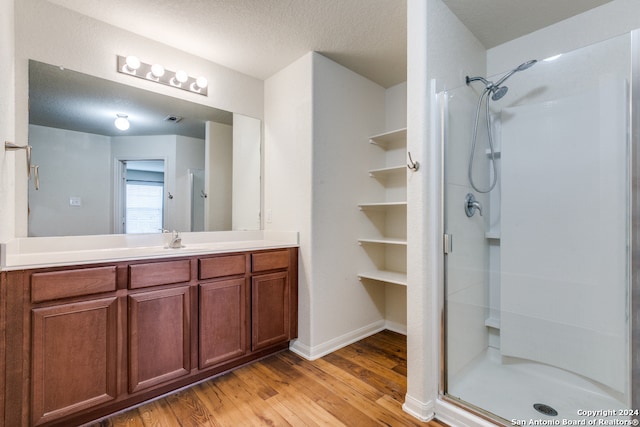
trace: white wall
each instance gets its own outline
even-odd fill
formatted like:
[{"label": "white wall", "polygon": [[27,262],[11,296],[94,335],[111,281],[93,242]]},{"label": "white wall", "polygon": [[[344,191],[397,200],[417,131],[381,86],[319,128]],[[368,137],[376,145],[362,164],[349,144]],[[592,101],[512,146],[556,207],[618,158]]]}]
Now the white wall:
[{"label": "white wall", "polygon": [[[14,64],[15,60],[14,11],[14,0],[0,0],[0,91],[3,95],[0,99],[0,143],[4,144],[4,141],[16,142],[15,135],[15,79]],[[14,201],[16,188],[15,161],[26,161],[23,153],[16,154],[1,149],[0,154],[0,243],[13,238],[15,223],[15,205]],[[26,181],[26,171],[22,169],[21,179]],[[20,189],[26,193],[26,185],[21,185]],[[25,145],[26,141],[22,139],[21,144]]]},{"label": "white wall", "polygon": [[370,182],[368,171],[372,166],[367,155],[369,149],[368,136],[382,132],[385,119],[385,89],[319,54],[313,54],[313,92],[312,203],[313,289],[314,312],[312,318],[316,333],[312,342],[312,348],[324,351],[343,345],[348,341],[360,338],[384,325],[384,285],[377,283],[362,284],[357,278],[357,266],[354,260],[358,258],[361,250],[357,242],[360,222],[363,214],[356,208],[357,204],[372,199],[367,197],[366,188]]},{"label": "white wall", "polygon": [[[109,137],[40,126],[33,125],[29,126],[29,142],[32,147],[32,164],[39,166],[40,188],[37,192],[32,184],[29,190],[29,236],[65,236],[95,234],[108,234],[112,232],[112,209],[111,146]],[[70,206],[71,196],[80,198],[82,206]]]},{"label": "white wall", "polygon": [[182,136],[176,136],[175,145],[176,166],[175,173],[175,191],[174,198],[170,201],[171,205],[175,208],[174,212],[173,229],[180,231],[191,231],[191,192],[189,174],[189,169],[205,169],[205,140]]},{"label": "white wall", "polygon": [[311,277],[312,269],[311,223],[313,218],[311,209],[312,163],[312,53],[308,53],[265,81],[264,168],[265,230],[294,230],[299,232],[300,248],[299,268],[298,331],[299,338],[292,347],[303,354],[310,354],[314,332],[311,320],[314,308],[312,300],[313,285]]},{"label": "white wall", "polygon": [[233,131],[232,126],[214,122],[206,122],[206,129],[205,156],[209,166],[205,171],[205,191],[208,195],[205,205],[205,229],[212,231],[232,230],[232,166],[233,144]]},{"label": "white wall", "polygon": [[[582,47],[640,28],[640,3],[636,0],[614,0],[599,7],[493,48],[487,51],[487,76],[512,69],[519,64],[531,59],[544,59],[560,53],[564,53]],[[575,70],[578,77],[581,70]]]},{"label": "white wall", "polygon": [[[30,143],[33,147],[32,163],[40,166],[40,191],[35,191],[32,186],[29,192],[30,215],[29,220],[29,236],[111,234],[118,229],[114,219],[118,203],[114,192],[115,168],[120,160],[165,160],[165,197],[164,228],[185,231],[189,229],[189,191],[188,169],[204,169],[204,140],[174,135],[109,137],[32,125],[29,128]],[[81,197],[82,207],[71,207],[69,203],[70,196]],[[173,195],[172,200],[166,197],[168,191]]]},{"label": "white wall", "polygon": [[[15,3],[15,127],[15,143],[26,145],[28,121],[27,95],[28,91],[28,58],[57,65],[110,80],[202,104],[263,119],[263,82],[259,80],[104,23],[76,13],[45,1],[33,0],[22,0]],[[116,72],[115,59],[118,54],[122,55],[135,54],[145,61],[163,63],[169,69],[186,68],[191,74],[207,76],[210,83],[209,96],[205,97],[138,79],[134,79]],[[8,185],[7,191],[0,190],[0,212],[8,221],[0,221],[3,232],[0,237],[5,240],[27,234],[27,202],[26,181],[15,184],[15,199],[13,195],[14,182],[12,166],[17,165],[17,176],[24,176],[22,161],[14,162],[11,154],[4,157],[10,161],[0,171],[8,174],[1,185]],[[12,2],[4,0],[2,17],[8,24],[2,26],[2,43],[8,43],[2,52],[3,82],[7,89],[3,94],[13,94],[13,88],[11,71],[13,63],[13,23]],[[11,104],[7,113],[14,111],[12,96],[3,96],[3,103]],[[9,212],[15,210],[15,221]]]},{"label": "white wall", "polygon": [[407,83],[404,82],[388,88],[387,87],[385,95],[385,131],[391,131],[406,128],[407,118]]},{"label": "white wall", "polygon": [[440,159],[441,155],[439,136],[430,122],[433,105],[430,96],[430,81],[437,78],[439,89],[456,87],[464,83],[464,75],[485,73],[485,50],[479,42],[440,0],[409,0],[407,4],[408,10],[408,108],[407,115],[408,149],[422,166],[420,171],[409,176],[407,192],[408,202],[408,285],[407,289],[408,369],[407,394],[404,409],[422,419],[427,419],[433,416],[438,395],[441,309],[438,303],[440,297],[439,292],[442,281],[442,252]]},{"label": "white wall", "polygon": [[367,137],[384,130],[385,89],[316,53],[309,53],[267,80],[265,86],[265,229],[297,229],[300,233],[299,318],[299,338],[292,348],[309,358],[315,358],[384,326],[384,286],[379,284],[361,284],[357,278],[357,265],[352,261],[359,256],[358,224],[361,219],[357,204],[368,198],[363,189],[368,180]]},{"label": "white wall", "polygon": [[[405,286],[393,285],[385,285],[385,312],[384,316],[387,329],[406,334],[407,330],[407,290]],[[391,131],[406,128],[407,122],[407,83],[405,82],[386,89],[385,94],[385,131]],[[406,225],[406,217],[403,221],[398,217],[398,223]],[[405,193],[400,200],[406,200],[406,189],[404,184]],[[402,164],[401,160],[395,164]],[[405,151],[404,147],[401,151]]]},{"label": "white wall", "polygon": [[232,186],[233,190],[232,199],[232,230],[255,230],[261,228],[261,170],[262,166],[261,155],[261,131],[262,125],[260,120],[235,113],[233,119],[233,181]]}]

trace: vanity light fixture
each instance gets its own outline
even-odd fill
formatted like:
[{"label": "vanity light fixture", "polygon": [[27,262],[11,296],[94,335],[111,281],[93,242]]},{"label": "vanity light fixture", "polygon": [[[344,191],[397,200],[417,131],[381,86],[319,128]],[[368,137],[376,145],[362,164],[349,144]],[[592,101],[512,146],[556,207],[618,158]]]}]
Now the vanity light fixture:
[{"label": "vanity light fixture", "polygon": [[152,81],[202,95],[208,96],[208,80],[204,77],[191,77],[183,70],[179,70],[175,72],[165,69],[161,64],[149,64],[142,62],[135,56],[126,56],[117,55],[117,71],[121,73]]},{"label": "vanity light fixture", "polygon": [[130,123],[128,119],[128,116],[124,114],[116,114],[117,117],[114,123],[117,129],[124,131],[128,130],[130,126]]}]

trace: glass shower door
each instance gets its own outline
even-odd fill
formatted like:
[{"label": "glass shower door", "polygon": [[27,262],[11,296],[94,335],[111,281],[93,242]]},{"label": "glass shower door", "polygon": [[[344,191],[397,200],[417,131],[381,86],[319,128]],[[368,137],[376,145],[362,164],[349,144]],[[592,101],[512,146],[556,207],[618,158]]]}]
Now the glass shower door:
[{"label": "glass shower door", "polygon": [[[586,422],[601,418],[588,411],[618,410],[630,406],[629,329],[629,258],[630,214],[629,131],[630,37],[626,35],[563,55],[553,61],[540,61],[531,68],[511,76],[505,97],[489,103],[494,150],[490,150],[483,107],[478,123],[478,136],[473,158],[470,154],[478,98],[486,86],[473,83],[449,91],[443,96],[445,104],[444,160],[445,230],[453,242],[445,262],[445,394],[447,398],[512,424],[525,420],[560,425],[567,420]],[[481,193],[489,188],[497,170],[497,185],[490,191]],[[486,79],[496,82],[502,75]],[[579,68],[580,80],[574,77]]]}]

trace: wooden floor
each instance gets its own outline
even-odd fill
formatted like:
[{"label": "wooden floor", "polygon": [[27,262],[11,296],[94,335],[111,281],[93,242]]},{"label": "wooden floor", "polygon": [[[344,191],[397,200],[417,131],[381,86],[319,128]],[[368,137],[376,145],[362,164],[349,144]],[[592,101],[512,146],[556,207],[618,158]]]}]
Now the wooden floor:
[{"label": "wooden floor", "polygon": [[423,423],[403,412],[401,407],[406,391],[406,340],[404,336],[390,331],[384,331],[312,362],[304,359],[288,351],[277,354],[219,377],[92,425],[94,427],[121,426],[229,426],[233,427],[246,426],[412,426],[441,427],[445,425],[435,421]]}]

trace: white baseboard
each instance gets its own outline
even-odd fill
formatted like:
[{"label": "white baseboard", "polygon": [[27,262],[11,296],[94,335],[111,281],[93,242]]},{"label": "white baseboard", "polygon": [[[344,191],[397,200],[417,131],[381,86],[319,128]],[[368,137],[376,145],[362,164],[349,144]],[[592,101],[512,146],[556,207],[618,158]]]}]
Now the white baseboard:
[{"label": "white baseboard", "polygon": [[407,328],[406,324],[403,324],[395,322],[389,321],[385,321],[385,329],[407,336]]},{"label": "white baseboard", "polygon": [[435,417],[435,404],[433,401],[423,402],[420,401],[407,394],[405,397],[405,401],[402,407],[404,411],[421,421],[427,422],[431,420]]},{"label": "white baseboard", "polygon": [[381,320],[352,331],[323,343],[312,347],[306,345],[297,340],[289,347],[291,351],[308,360],[315,360],[319,358],[362,339],[379,332],[387,328],[384,320]]}]

